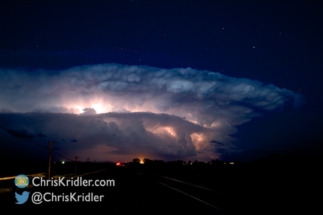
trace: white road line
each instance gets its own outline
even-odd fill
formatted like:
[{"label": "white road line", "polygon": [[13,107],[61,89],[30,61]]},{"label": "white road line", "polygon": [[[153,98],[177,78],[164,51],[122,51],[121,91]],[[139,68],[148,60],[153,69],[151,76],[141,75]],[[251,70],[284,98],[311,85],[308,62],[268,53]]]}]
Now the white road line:
[{"label": "white road line", "polygon": [[186,195],[192,198],[205,204],[212,207],[225,213],[227,212],[225,211],[224,210],[217,207],[198,198],[188,194],[182,191],[170,186],[158,181],[155,182],[157,182],[176,191]]},{"label": "white road line", "polygon": [[227,194],[216,190],[204,187],[197,185],[182,181],[172,178],[167,177],[165,176],[154,174],[152,175],[154,175],[165,178],[171,180],[181,183],[196,187],[210,191],[225,195],[227,195]]},{"label": "white road line", "polygon": [[[46,174],[44,173],[37,173],[35,174],[28,174],[25,176],[32,177],[45,177]],[[5,180],[11,180],[16,178],[18,176],[16,175],[17,176],[4,177],[0,178],[0,181]]]}]

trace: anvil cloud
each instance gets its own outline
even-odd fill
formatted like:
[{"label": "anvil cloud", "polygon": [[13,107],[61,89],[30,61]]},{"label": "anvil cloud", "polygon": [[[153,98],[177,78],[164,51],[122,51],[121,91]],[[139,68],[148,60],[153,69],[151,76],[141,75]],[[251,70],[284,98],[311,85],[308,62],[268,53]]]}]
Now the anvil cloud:
[{"label": "anvil cloud", "polygon": [[[61,145],[67,150],[77,146],[76,150],[89,150],[99,146],[105,145],[113,149],[110,153],[124,155],[151,155],[163,158],[175,158],[196,157],[200,159],[221,157],[221,153],[240,150],[234,144],[234,139],[228,135],[236,132],[236,126],[248,122],[253,118],[267,113],[280,111],[290,108],[297,108],[302,102],[302,96],[289,90],[277,87],[271,84],[265,85],[261,82],[248,79],[228,77],[219,73],[186,68],[163,69],[145,66],[133,66],[113,64],[104,64],[75,67],[61,71],[0,69],[0,100],[1,122],[9,122],[0,126],[23,129],[31,133],[40,131],[49,136],[54,134],[63,139],[73,138],[78,142]],[[16,118],[15,123],[9,120],[14,114]]]}]

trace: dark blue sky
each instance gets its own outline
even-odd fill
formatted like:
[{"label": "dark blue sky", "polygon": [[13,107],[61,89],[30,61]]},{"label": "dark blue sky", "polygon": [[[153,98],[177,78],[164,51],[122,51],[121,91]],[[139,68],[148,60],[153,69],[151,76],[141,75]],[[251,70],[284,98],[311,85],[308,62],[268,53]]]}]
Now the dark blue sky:
[{"label": "dark blue sky", "polygon": [[[228,136],[237,138],[233,144],[236,148],[235,152],[225,149],[215,151],[221,154],[221,159],[240,159],[267,155],[273,152],[281,153],[316,152],[322,149],[323,105],[322,101],[323,41],[323,21],[323,4],[319,1],[302,2],[286,1],[164,1],[117,0],[115,1],[0,1],[0,23],[1,27],[0,44],[0,70],[4,75],[6,70],[12,70],[18,75],[26,71],[29,78],[41,76],[41,70],[52,76],[60,76],[67,69],[78,66],[103,64],[134,65],[168,69],[189,67],[202,74],[204,70],[220,73],[231,78],[241,78],[274,85],[280,89],[286,89],[303,96],[303,104],[294,109],[285,104],[286,108],[264,109],[256,109],[253,101],[239,100],[240,105],[251,108],[256,112],[261,114],[257,117],[250,117],[248,122],[232,124],[237,130]],[[6,97],[9,91],[2,88],[3,94],[0,98],[8,105],[0,107],[4,115],[14,102]],[[188,97],[177,97],[172,100],[187,101]],[[173,157],[163,152],[161,157]],[[224,83],[236,83],[231,79]],[[152,70],[146,69],[145,76]],[[45,81],[38,86],[46,86]],[[5,143],[0,146],[6,148]],[[179,158],[186,157],[182,154]]]}]

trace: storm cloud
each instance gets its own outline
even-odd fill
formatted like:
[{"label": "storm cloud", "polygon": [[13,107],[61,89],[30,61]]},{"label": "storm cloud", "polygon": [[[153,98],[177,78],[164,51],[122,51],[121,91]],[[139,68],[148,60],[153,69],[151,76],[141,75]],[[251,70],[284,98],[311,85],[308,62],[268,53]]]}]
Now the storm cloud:
[{"label": "storm cloud", "polygon": [[[236,126],[243,124],[254,118],[265,114],[299,107],[303,102],[302,96],[289,90],[277,87],[272,84],[265,85],[261,82],[249,79],[229,77],[216,72],[204,71],[188,68],[163,69],[145,66],[133,66],[113,64],[78,66],[63,71],[0,69],[0,110],[1,126],[23,130],[36,134],[42,132],[48,137],[56,135],[61,139],[74,139],[78,141],[61,144],[64,150],[89,150],[102,145],[110,147],[110,153],[124,155],[152,155],[162,157],[175,157],[179,158],[194,157],[201,159],[220,157],[223,152],[238,151],[234,143],[235,139],[229,136],[236,132]],[[15,122],[10,118],[15,117]]]}]

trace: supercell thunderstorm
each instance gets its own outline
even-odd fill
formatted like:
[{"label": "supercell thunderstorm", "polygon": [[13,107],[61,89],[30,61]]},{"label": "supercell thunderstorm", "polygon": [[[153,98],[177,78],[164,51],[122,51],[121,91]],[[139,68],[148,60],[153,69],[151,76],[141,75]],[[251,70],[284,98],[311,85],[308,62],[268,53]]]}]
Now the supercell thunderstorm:
[{"label": "supercell thunderstorm", "polygon": [[[228,135],[236,133],[236,126],[248,122],[253,118],[267,113],[280,111],[290,108],[297,108],[302,102],[302,96],[284,88],[279,88],[272,84],[266,85],[258,81],[248,79],[229,77],[215,72],[184,68],[164,69],[145,66],[133,66],[114,64],[103,64],[75,67],[60,71],[35,70],[31,71],[21,70],[0,69],[0,102],[1,120],[7,127],[24,130],[31,134],[40,131],[49,136],[54,134],[62,139],[76,138],[78,150],[89,150],[101,145],[105,145],[113,149],[110,153],[125,155],[151,155],[163,158],[173,158],[196,157],[200,159],[221,157],[221,152],[225,151],[229,152],[240,150],[234,145],[235,140]],[[71,145],[65,144],[64,149],[68,150]]]}]

